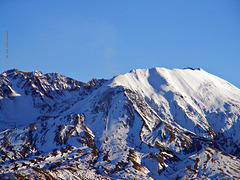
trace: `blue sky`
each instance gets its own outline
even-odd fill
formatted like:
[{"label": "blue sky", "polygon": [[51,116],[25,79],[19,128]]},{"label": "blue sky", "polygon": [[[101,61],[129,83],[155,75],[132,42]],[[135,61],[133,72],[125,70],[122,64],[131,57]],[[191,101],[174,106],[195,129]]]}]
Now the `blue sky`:
[{"label": "blue sky", "polygon": [[[0,73],[8,69],[17,68],[23,71],[30,71],[39,70],[44,73],[55,72],[86,82],[94,78],[110,78],[116,75],[128,72],[132,69],[157,67],[174,68],[199,67],[232,83],[239,88],[240,86],[240,0],[234,0],[154,0],[133,0],[129,1],[117,0],[103,0],[99,1],[83,0],[38,0],[0,0]],[[8,45],[9,57],[5,58],[6,50],[6,31],[8,31]]]}]

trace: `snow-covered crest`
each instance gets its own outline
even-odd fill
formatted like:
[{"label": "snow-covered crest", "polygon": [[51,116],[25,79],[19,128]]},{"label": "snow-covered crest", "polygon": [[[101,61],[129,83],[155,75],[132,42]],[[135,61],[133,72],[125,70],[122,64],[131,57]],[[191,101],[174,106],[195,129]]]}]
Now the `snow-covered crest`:
[{"label": "snow-covered crest", "polygon": [[[16,69],[4,72],[0,77],[0,120],[2,132],[0,134],[0,150],[2,166],[1,173],[9,172],[16,177],[21,176],[44,177],[76,179],[93,177],[97,178],[109,177],[131,179],[166,179],[171,173],[173,178],[190,178],[203,176],[207,178],[223,177],[230,178],[239,177],[239,169],[235,169],[228,172],[222,170],[211,164],[219,162],[217,157],[222,157],[231,162],[227,168],[233,169],[233,164],[239,164],[240,130],[240,90],[226,81],[208,73],[200,68],[174,69],[170,70],[163,68],[154,68],[150,69],[136,69],[126,74],[117,76],[110,80],[100,80],[94,79],[86,84],[61,75],[57,73],[43,75],[40,71],[28,72],[23,72]],[[79,169],[86,171],[85,177],[75,171]],[[207,163],[196,160],[201,157],[206,159]],[[215,168],[215,172],[206,174],[213,167]],[[209,154],[213,154],[212,161],[209,160]],[[191,171],[191,176],[186,175]],[[186,162],[186,166],[181,165]]]}]

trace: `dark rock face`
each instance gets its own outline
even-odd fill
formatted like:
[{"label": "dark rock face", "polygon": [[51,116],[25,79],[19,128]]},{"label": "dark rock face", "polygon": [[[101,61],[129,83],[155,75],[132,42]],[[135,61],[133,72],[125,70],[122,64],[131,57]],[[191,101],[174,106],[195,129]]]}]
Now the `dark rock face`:
[{"label": "dark rock face", "polygon": [[[54,73],[43,74],[39,71],[25,72],[15,69],[4,72],[0,76],[0,178],[15,179],[149,179],[190,179],[199,178],[205,179],[209,178],[236,179],[240,178],[240,143],[239,139],[240,133],[240,90],[219,79],[213,77],[201,69],[188,68],[183,70],[169,70],[158,68],[147,70],[134,70],[127,74],[118,76],[110,80],[99,79],[93,79],[87,83],[82,82]],[[195,77],[189,82],[194,82],[194,85],[188,83],[189,77]],[[193,90],[196,86],[198,90]]]}]

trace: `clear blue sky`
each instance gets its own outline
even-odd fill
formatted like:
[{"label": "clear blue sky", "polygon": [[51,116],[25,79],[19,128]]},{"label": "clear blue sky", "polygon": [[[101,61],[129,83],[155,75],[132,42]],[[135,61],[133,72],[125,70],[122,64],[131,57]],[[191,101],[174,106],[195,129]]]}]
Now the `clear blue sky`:
[{"label": "clear blue sky", "polygon": [[[143,68],[161,67],[170,68],[199,67],[232,83],[239,88],[240,86],[240,0],[234,0],[151,0],[133,0],[129,1],[117,0],[101,0],[97,1],[85,0],[4,0],[0,0],[0,73],[8,69],[17,68],[23,71],[39,70],[44,73],[55,72],[86,82],[94,78],[110,78],[116,75],[128,72],[132,69]],[[8,31],[9,59],[5,58],[6,31]]]}]

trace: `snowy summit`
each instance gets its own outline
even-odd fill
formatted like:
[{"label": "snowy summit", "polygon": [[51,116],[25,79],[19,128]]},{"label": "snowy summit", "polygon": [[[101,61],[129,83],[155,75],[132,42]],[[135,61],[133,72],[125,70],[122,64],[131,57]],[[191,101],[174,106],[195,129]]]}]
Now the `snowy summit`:
[{"label": "snowy summit", "polygon": [[137,69],[125,74],[117,76],[109,80],[101,79],[93,79],[87,83],[82,82],[54,73],[43,74],[39,71],[25,72],[15,69],[3,72],[0,77],[0,178],[27,179],[31,178],[42,179],[138,179],[192,179],[196,178],[205,179],[240,179],[240,90],[228,82],[199,68],[174,69],[154,68],[151,69]]}]

